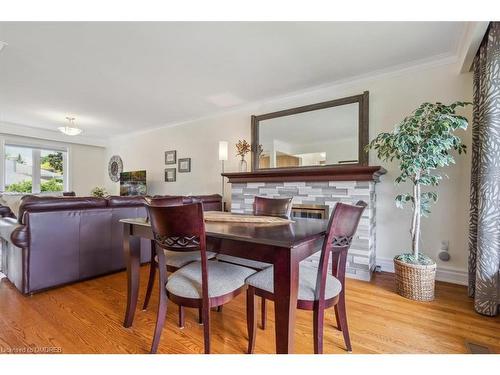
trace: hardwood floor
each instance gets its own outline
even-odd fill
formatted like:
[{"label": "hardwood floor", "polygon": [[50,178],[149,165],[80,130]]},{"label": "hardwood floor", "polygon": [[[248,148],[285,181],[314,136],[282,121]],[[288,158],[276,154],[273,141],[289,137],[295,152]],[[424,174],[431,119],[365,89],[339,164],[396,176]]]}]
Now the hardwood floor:
[{"label": "hardwood floor", "polygon": [[[148,311],[137,311],[133,327],[126,330],[122,325],[126,299],[126,274],[122,272],[27,297],[22,296],[6,279],[0,280],[0,352],[25,352],[31,350],[71,353],[147,353],[150,346],[156,317],[157,292],[155,288]],[[490,318],[479,315],[473,311],[472,300],[468,298],[465,287],[446,283],[437,283],[436,300],[430,303],[418,303],[404,299],[393,292],[393,275],[382,273],[376,275],[371,283],[348,279],[347,284],[347,306],[353,353],[467,353],[466,341],[488,346],[492,352],[500,353],[500,317]],[[212,348],[214,353],[244,353],[247,346],[245,307],[245,295],[240,295],[237,299],[226,305],[221,313],[212,312]],[[169,309],[158,353],[203,353],[203,328],[197,322],[197,311],[187,308],[185,329],[177,328],[177,307],[169,303]],[[312,328],[312,313],[298,310],[295,349],[296,353],[313,353]],[[324,353],[345,353],[341,332],[336,330],[333,309],[329,309],[326,315]],[[274,353],[274,312],[269,302],[268,325],[265,331],[258,328],[255,353]],[[144,266],[141,271],[141,289],[140,302],[142,302],[147,279],[147,270]]]}]

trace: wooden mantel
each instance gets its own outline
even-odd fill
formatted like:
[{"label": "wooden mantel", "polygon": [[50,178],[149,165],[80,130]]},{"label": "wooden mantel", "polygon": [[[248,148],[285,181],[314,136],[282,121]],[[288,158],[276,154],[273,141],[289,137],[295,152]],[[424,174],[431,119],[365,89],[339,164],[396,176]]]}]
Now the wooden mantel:
[{"label": "wooden mantel", "polygon": [[344,165],[340,166],[311,167],[297,168],[267,169],[250,172],[228,173],[222,173],[222,176],[227,177],[230,183],[262,182],[313,181],[379,181],[379,176],[385,174],[386,170],[379,166],[355,166]]}]

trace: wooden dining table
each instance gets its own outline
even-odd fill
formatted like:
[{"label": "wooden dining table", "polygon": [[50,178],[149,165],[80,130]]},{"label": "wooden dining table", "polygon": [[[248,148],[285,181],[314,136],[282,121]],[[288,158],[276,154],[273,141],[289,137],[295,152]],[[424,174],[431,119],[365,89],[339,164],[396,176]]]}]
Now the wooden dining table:
[{"label": "wooden dining table", "polygon": [[[274,265],[275,323],[276,351],[278,354],[293,353],[294,339],[294,330],[298,292],[299,262],[320,250],[326,230],[328,221],[319,219],[295,219],[291,222],[273,225],[231,222],[206,222],[207,249],[218,253],[231,255],[251,260],[266,262]],[[132,327],[138,298],[140,266],[140,241],[132,240],[135,236],[152,240],[153,234],[149,222],[144,218],[120,219],[123,224],[123,249],[126,257],[127,271],[127,303],[123,327]],[[160,292],[166,293],[165,288],[160,288]]]}]

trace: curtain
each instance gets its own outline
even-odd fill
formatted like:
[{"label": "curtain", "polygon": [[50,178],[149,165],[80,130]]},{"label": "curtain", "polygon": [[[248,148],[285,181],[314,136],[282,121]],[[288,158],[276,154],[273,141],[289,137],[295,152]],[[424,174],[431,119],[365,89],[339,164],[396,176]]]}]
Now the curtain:
[{"label": "curtain", "polygon": [[474,298],[474,307],[477,312],[484,315],[494,316],[498,313],[500,300],[499,282],[500,250],[500,22],[492,22],[474,60],[473,94],[472,159],[470,210],[469,256],[469,296]]}]

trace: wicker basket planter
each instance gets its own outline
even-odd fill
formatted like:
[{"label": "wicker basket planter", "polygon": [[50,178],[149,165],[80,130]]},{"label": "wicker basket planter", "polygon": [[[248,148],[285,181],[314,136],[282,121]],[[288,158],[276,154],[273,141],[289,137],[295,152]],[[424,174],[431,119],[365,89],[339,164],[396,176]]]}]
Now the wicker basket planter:
[{"label": "wicker basket planter", "polygon": [[396,278],[396,289],[398,294],[406,298],[419,301],[432,301],[434,298],[435,276],[436,272],[436,264],[424,265],[412,264],[401,261],[397,259],[394,259],[395,272]]}]

